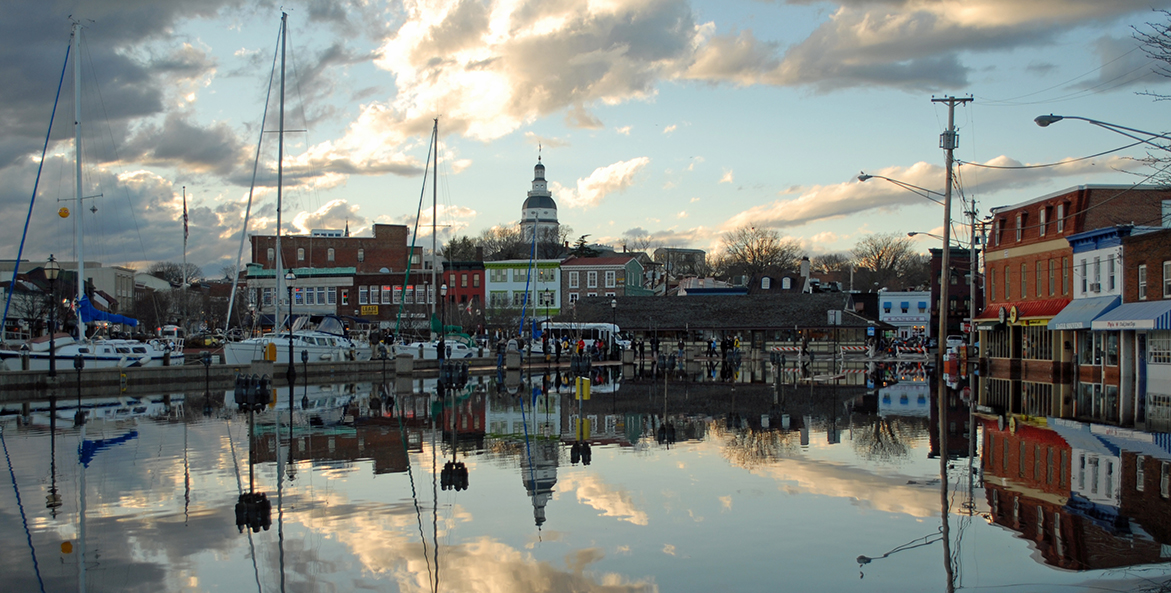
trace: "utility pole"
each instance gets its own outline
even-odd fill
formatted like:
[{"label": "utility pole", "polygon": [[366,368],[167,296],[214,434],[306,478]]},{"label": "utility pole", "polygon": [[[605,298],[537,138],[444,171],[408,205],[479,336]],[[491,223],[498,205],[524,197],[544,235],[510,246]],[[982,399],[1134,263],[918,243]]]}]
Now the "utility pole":
[{"label": "utility pole", "polygon": [[970,102],[972,98],[958,98],[950,96],[941,98],[932,98],[932,103],[946,103],[948,107],[948,128],[940,137],[940,148],[945,150],[945,174],[943,246],[940,273],[939,321],[937,344],[937,363],[936,368],[938,388],[939,438],[939,450],[941,481],[941,497],[944,545],[945,549],[945,567],[947,575],[947,591],[954,590],[954,572],[951,565],[948,522],[949,517],[947,483],[948,454],[947,449],[947,396],[944,378],[944,357],[948,323],[947,319],[949,299],[950,269],[950,259],[951,201],[953,178],[954,149],[958,146],[958,136],[955,131],[954,120],[955,105]]}]

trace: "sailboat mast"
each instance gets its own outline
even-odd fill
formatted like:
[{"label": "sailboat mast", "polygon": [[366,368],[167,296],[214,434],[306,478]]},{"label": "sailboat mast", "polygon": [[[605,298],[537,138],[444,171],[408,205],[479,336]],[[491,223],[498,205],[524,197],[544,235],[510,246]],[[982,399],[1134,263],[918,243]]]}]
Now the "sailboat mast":
[{"label": "sailboat mast", "polygon": [[[437,180],[438,158],[438,117],[434,119],[433,138],[433,147],[434,157],[433,180],[432,243],[432,274],[431,291],[433,291],[435,298],[431,300],[431,314],[433,319],[436,313],[436,303],[440,296],[439,287],[437,283],[437,266],[438,262],[437,253]],[[442,321],[440,334],[443,334]]]},{"label": "sailboat mast", "polygon": [[79,22],[73,22],[73,39],[75,122],[74,128],[75,154],[75,186],[76,191],[74,215],[77,260],[78,340],[84,340],[86,336],[85,323],[82,319],[80,304],[85,295],[84,249],[82,219],[82,205],[83,195],[82,191],[81,142],[81,82],[80,35],[81,27]]},{"label": "sailboat mast", "polygon": [[[283,146],[285,83],[285,65],[287,21],[287,13],[282,12],[281,27],[281,68],[279,110],[278,153],[277,173],[278,177],[277,192],[277,219],[275,243],[276,262],[275,267],[276,294],[274,296],[274,319],[276,331],[283,325],[280,319],[282,309],[279,305],[282,297],[285,293],[283,278],[284,274],[282,257],[281,238],[282,220],[281,216],[282,206],[283,164]],[[291,318],[289,322],[291,332]]]},{"label": "sailboat mast", "polygon": [[182,292],[182,328],[184,332],[188,331],[188,323],[187,316],[188,304],[187,300],[188,292],[187,251],[187,212],[185,186],[182,186],[183,196],[183,216],[184,228],[183,251],[183,268],[182,273],[183,277]]}]

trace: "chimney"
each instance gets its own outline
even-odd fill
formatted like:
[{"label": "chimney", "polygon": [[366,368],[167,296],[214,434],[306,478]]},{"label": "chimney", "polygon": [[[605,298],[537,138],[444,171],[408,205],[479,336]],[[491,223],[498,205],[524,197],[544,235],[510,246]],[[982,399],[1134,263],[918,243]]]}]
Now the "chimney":
[{"label": "chimney", "polygon": [[483,246],[475,246],[475,255],[476,261],[483,261],[484,257],[483,256]]},{"label": "chimney", "polygon": [[800,273],[802,277],[808,279],[810,275],[810,262],[809,257],[805,256],[801,259],[800,266]]}]

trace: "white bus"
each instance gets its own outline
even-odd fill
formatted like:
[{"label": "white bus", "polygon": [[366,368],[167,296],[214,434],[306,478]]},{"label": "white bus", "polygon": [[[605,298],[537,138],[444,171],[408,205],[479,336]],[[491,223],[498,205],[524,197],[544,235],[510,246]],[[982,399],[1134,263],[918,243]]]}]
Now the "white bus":
[{"label": "white bus", "polygon": [[[624,349],[629,349],[631,344],[630,339],[621,333],[620,329],[617,325],[609,323],[592,323],[558,322],[545,321],[540,323],[542,336],[534,340],[533,352],[541,352],[542,341],[548,336],[551,352],[554,348],[553,340],[566,341],[570,344],[570,351],[574,347],[579,339],[583,340],[587,349],[592,348],[595,342],[601,342],[604,349],[609,350],[614,340]],[[563,349],[562,354],[568,355],[572,353]]]}]

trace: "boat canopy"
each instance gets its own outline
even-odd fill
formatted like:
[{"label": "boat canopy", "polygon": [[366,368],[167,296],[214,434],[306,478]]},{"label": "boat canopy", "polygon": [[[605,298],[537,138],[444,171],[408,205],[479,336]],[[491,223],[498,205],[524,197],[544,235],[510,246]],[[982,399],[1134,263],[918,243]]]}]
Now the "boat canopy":
[{"label": "boat canopy", "polygon": [[138,325],[138,321],[135,319],[98,310],[91,304],[87,296],[82,296],[78,303],[78,312],[83,323],[90,323],[96,321],[103,321],[120,324],[128,325],[134,327]]}]

